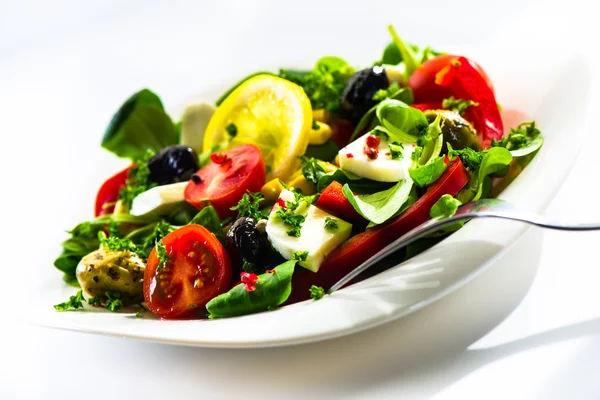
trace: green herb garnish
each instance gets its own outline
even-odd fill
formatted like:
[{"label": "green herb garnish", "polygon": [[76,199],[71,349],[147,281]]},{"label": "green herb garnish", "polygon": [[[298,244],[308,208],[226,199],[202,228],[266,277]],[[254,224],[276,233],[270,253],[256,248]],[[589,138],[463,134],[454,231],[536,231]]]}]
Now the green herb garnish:
[{"label": "green herb garnish", "polygon": [[308,257],[309,253],[308,251],[297,251],[293,253],[292,260],[299,262],[306,261],[307,257]]},{"label": "green herb garnish", "polygon": [[134,165],[129,170],[125,186],[119,192],[119,200],[122,201],[125,206],[130,207],[134,198],[156,185],[149,181],[150,171],[147,162],[154,154],[152,151],[147,151],[144,156],[137,159]]},{"label": "green herb garnish", "polygon": [[302,87],[310,100],[313,109],[326,109],[336,113],[339,109],[340,96],[344,88],[346,81],[354,74],[354,69],[350,66],[343,59],[336,57],[329,56],[319,59],[312,71],[300,71],[281,69],[279,72],[279,76],[295,83]]},{"label": "green herb garnish", "polygon": [[337,230],[339,226],[337,220],[330,217],[326,217],[325,220],[324,224],[324,228],[327,230]]},{"label": "green herb garnish", "polygon": [[263,212],[259,209],[260,205],[260,201],[264,198],[262,194],[258,192],[255,193],[249,192],[244,194],[242,198],[237,205],[230,209],[234,211],[238,211],[238,218],[243,217],[247,217],[252,218],[256,221],[269,217]]},{"label": "green herb garnish", "polygon": [[119,309],[123,308],[123,304],[121,298],[121,294],[118,292],[111,292],[107,291],[105,292],[106,300],[106,307],[109,311],[114,312],[118,311]]},{"label": "green herb garnish", "polygon": [[169,261],[169,256],[166,247],[163,242],[164,241],[160,240],[156,242],[156,254],[159,260],[159,263],[157,267],[157,271],[158,271],[165,267]]},{"label": "green herb garnish", "polygon": [[324,297],[325,293],[325,291],[322,287],[314,285],[312,285],[309,290],[310,294],[310,297],[315,300],[318,300]]},{"label": "green herb garnish", "polygon": [[227,125],[225,129],[226,131],[231,137],[235,137],[237,134],[237,128],[235,124],[233,123],[231,123]]},{"label": "green herb garnish", "polygon": [[130,239],[125,238],[121,238],[114,236],[108,236],[102,231],[98,231],[98,238],[102,246],[105,250],[114,251],[130,251],[136,253],[141,251]]},{"label": "green herb garnish", "polygon": [[388,143],[388,144],[390,152],[391,158],[395,160],[399,160],[403,159],[403,155],[404,147],[402,144],[396,143],[390,143],[392,142]]},{"label": "green herb garnish", "polygon": [[[290,236],[296,237],[300,237],[302,225],[306,219],[304,215],[294,213],[292,209],[281,207],[276,211],[276,216],[280,218],[284,224],[291,227],[290,231],[285,232]],[[293,204],[298,204],[297,202]]]},{"label": "green herb garnish", "polygon": [[540,131],[535,125],[535,121],[531,121],[529,122],[521,123],[516,129],[512,128],[509,133],[508,137],[504,138],[499,141],[492,140],[492,147],[503,147],[509,150],[514,157],[520,157],[531,153],[539,149],[543,143],[543,139]]},{"label": "green herb garnish", "polygon": [[83,291],[79,290],[75,295],[71,296],[68,301],[55,305],[54,306],[55,310],[60,311],[66,311],[70,309],[76,310],[84,307],[82,303],[86,301],[83,295]]},{"label": "green herb garnish", "polygon": [[302,173],[307,181],[317,185],[320,178],[326,173],[323,167],[319,162],[319,161],[314,158],[310,158],[302,157],[301,160],[304,164],[302,168]]},{"label": "green herb garnish", "polygon": [[450,98],[444,99],[442,103],[442,107],[455,112],[462,116],[468,107],[475,106],[479,106],[479,103],[471,100],[455,99],[453,95]]}]

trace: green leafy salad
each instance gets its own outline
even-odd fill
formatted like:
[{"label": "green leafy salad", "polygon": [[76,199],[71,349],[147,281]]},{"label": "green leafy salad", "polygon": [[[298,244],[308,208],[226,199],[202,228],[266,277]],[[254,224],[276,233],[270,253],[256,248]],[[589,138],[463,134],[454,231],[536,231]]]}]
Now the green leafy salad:
[{"label": "green leafy salad", "polygon": [[[271,310],[299,301],[323,298],[332,285],[399,236],[432,218],[452,216],[463,203],[496,196],[518,175],[540,149],[544,141],[534,120],[506,128],[491,80],[480,65],[470,58],[405,43],[390,25],[391,39],[380,59],[357,65],[335,56],[320,57],[311,69],[283,69],[253,73],[236,83],[215,102],[191,103],[178,121],[167,114],[159,97],[147,88],[131,95],[114,114],[102,138],[101,147],[130,162],[128,167],[111,175],[97,190],[94,217],[70,229],[54,264],[64,275],[64,281],[81,289],[66,301],[54,306],[57,311],[82,310],[98,306],[113,312],[135,312],[140,319],[152,314],[165,319],[196,318],[225,318]],[[395,263],[409,257],[461,228],[462,222],[437,233],[396,254]]]}]

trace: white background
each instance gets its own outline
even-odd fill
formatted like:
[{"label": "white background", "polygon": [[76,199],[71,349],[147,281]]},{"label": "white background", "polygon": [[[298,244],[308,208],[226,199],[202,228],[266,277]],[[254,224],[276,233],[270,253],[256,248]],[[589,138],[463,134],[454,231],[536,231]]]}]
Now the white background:
[{"label": "white background", "polygon": [[[397,398],[424,399],[600,399],[600,264],[597,258],[600,233],[572,234],[531,230],[513,250],[480,278],[438,303],[400,321],[347,338],[284,349],[256,350],[209,350],[155,344],[51,330],[23,323],[19,311],[29,292],[48,280],[61,278],[50,264],[58,252],[63,230],[90,216],[96,187],[125,162],[97,149],[103,130],[111,115],[127,96],[144,86],[158,92],[168,107],[233,74],[237,76],[265,65],[277,65],[277,60],[336,54],[351,60],[358,47],[376,60],[388,39],[385,27],[390,23],[410,42],[431,44],[441,49],[448,45],[546,47],[548,64],[559,58],[564,48],[589,53],[594,74],[591,101],[600,106],[599,62],[594,38],[600,33],[594,15],[585,2],[506,1],[485,3],[480,1],[379,2],[271,1],[173,2],[143,1],[62,1],[0,1],[0,178],[2,287],[0,297],[5,320],[0,324],[0,399],[209,398]],[[597,154],[600,140],[592,117],[576,167],[546,212],[559,216],[600,221]]]}]

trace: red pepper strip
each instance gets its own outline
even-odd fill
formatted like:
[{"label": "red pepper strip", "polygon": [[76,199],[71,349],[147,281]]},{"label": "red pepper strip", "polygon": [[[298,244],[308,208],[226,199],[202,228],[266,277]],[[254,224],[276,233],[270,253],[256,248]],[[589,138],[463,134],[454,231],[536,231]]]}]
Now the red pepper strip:
[{"label": "red pepper strip", "polygon": [[400,236],[428,220],[431,207],[445,194],[455,196],[469,181],[469,175],[458,157],[453,162],[439,179],[427,189],[424,195],[420,198],[405,212],[393,220],[382,225],[365,231],[351,238],[336,249],[324,260],[317,273],[306,271],[298,271],[294,274],[292,282],[292,293],[286,304],[298,302],[309,298],[309,288],[313,285],[329,288],[341,278]]},{"label": "red pepper strip", "polygon": [[96,196],[95,205],[95,218],[103,215],[112,213],[115,207],[113,203],[117,202],[120,189],[124,187],[130,170],[132,166],[130,166],[114,175],[103,183]]},{"label": "red pepper strip", "polygon": [[442,104],[441,102],[429,102],[427,103],[412,104],[411,107],[415,108],[421,111],[434,110],[441,110],[443,109]]},{"label": "red pepper strip", "polygon": [[471,100],[480,104],[475,107],[469,107],[465,114],[465,118],[472,122],[477,131],[483,148],[489,148],[491,143],[491,139],[500,140],[503,136],[503,124],[494,94],[483,77],[477,69],[473,67],[467,58],[463,57],[457,57],[449,62],[446,66],[436,74],[435,83],[441,86],[450,88],[455,98],[466,100]]},{"label": "red pepper strip", "polygon": [[326,187],[320,195],[315,205],[317,207],[347,221],[366,221],[361,215],[357,213],[342,191],[343,187],[339,182],[334,181]]}]

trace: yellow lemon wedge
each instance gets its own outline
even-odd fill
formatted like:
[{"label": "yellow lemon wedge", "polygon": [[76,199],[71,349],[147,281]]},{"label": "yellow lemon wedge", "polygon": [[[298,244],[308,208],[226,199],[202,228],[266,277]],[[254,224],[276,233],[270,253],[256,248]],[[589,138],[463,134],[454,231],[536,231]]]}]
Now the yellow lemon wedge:
[{"label": "yellow lemon wedge", "polygon": [[211,152],[216,148],[224,150],[243,144],[254,144],[260,149],[267,168],[267,181],[277,178],[286,180],[298,166],[299,157],[305,153],[309,141],[312,124],[312,110],[310,101],[301,87],[284,79],[267,74],[256,76],[247,80],[233,91],[216,110],[206,129],[203,141],[203,152]]}]

